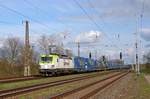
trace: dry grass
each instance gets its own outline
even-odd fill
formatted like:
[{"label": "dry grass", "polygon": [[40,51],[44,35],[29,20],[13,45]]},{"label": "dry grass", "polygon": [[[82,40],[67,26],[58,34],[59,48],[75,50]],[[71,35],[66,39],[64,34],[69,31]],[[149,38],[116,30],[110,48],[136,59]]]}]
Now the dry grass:
[{"label": "dry grass", "polygon": [[107,73],[108,72],[94,72],[92,73],[79,74],[69,75],[56,77],[52,77],[40,79],[35,80],[23,81],[19,82],[7,83],[1,83],[0,86],[0,90],[7,89],[18,88],[22,87],[29,86],[37,84],[46,83],[54,81],[65,80],[63,79],[68,79],[76,77],[79,77],[87,75],[93,75],[98,74],[103,75]]},{"label": "dry grass", "polygon": [[140,98],[138,99],[150,99],[150,85],[146,79],[145,80],[144,74],[141,74],[137,81],[138,81],[139,87]]},{"label": "dry grass", "polygon": [[49,99],[51,95],[52,95],[64,92],[65,91],[74,89],[90,83],[97,81],[101,79],[102,79],[108,75],[104,75],[99,77],[95,77],[88,79],[79,81],[65,84],[49,88],[41,89],[43,90],[34,91],[30,93],[19,96],[14,97],[16,98],[21,99]]},{"label": "dry grass", "polygon": [[[9,64],[8,61],[4,60],[0,60],[0,78],[10,77],[23,76],[24,66],[21,64]],[[31,71],[32,75],[34,75],[38,74],[38,65],[34,64],[32,64]]]}]

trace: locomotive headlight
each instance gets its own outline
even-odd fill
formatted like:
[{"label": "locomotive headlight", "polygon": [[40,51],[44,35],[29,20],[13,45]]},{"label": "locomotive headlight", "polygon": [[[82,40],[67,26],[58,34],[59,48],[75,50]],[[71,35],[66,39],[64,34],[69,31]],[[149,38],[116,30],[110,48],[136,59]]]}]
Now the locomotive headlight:
[{"label": "locomotive headlight", "polygon": [[55,68],[55,65],[53,64],[41,64],[40,67],[42,69],[50,69]]},{"label": "locomotive headlight", "polygon": [[40,65],[41,69],[47,69],[48,67],[48,65],[42,64],[44,65]]},{"label": "locomotive headlight", "polygon": [[40,68],[43,69],[44,69],[44,65],[40,65]]}]

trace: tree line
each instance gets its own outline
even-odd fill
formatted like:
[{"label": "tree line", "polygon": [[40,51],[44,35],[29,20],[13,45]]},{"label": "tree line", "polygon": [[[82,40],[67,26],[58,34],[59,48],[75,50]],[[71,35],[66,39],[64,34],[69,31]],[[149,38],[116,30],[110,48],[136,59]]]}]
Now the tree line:
[{"label": "tree line", "polygon": [[[23,75],[24,66],[25,58],[25,46],[24,42],[21,38],[17,37],[9,37],[4,40],[3,41],[0,48],[0,75]],[[37,45],[36,49],[34,44],[30,44],[30,49],[31,53],[30,57],[31,73],[33,74],[37,74],[38,72],[38,68],[39,54],[42,52],[46,54],[48,54],[49,50],[49,45],[51,45],[55,44],[60,45],[60,42],[57,42],[57,39],[54,37],[52,36],[42,35],[37,39],[36,44]]]}]

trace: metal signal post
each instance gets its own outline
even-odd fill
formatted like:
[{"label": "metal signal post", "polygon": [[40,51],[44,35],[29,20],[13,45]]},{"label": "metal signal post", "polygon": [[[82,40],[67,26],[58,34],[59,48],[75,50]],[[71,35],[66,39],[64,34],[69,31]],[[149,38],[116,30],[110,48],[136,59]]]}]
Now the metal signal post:
[{"label": "metal signal post", "polygon": [[78,46],[78,57],[80,57],[80,42],[77,42]]},{"label": "metal signal post", "polygon": [[135,57],[136,69],[135,67],[137,75],[141,74],[140,73],[140,69],[139,60],[139,56],[138,52],[139,54],[138,45],[138,33],[135,33],[136,39],[135,45],[136,51]]}]

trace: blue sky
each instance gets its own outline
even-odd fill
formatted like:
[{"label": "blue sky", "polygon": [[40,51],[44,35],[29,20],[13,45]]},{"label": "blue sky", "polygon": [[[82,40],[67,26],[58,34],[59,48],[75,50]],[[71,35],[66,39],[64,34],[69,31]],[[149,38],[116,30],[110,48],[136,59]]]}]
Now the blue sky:
[{"label": "blue sky", "polygon": [[[35,43],[38,38],[42,35],[50,35],[58,33],[58,34],[65,31],[69,32],[69,34],[65,40],[66,42],[66,47],[70,47],[74,52],[75,56],[77,53],[77,48],[73,45],[69,45],[68,42],[73,42],[80,38],[81,43],[82,41],[86,42],[87,41],[93,43],[98,43],[92,46],[91,44],[87,45],[81,44],[81,50],[82,56],[87,56],[87,53],[92,51],[94,55],[95,50],[97,50],[98,55],[106,55],[111,58],[119,58],[119,51],[123,51],[124,55],[124,59],[128,62],[133,62],[134,50],[134,45],[133,45],[135,41],[133,32],[139,31],[140,35],[140,40],[142,41],[141,46],[141,53],[143,54],[149,50],[150,38],[150,0],[0,0],[0,38],[2,42],[6,38],[10,36],[17,36],[23,39],[24,35],[24,26],[22,23],[23,20],[29,20],[30,24],[30,37],[32,42]],[[96,23],[99,27],[95,26],[83,11],[77,4],[75,1],[77,1],[85,11]],[[142,26],[142,30],[140,27],[140,14],[142,10],[143,1],[144,3],[143,15]],[[95,33],[100,34],[96,40]],[[120,37],[121,38],[117,38],[119,33]]]}]

